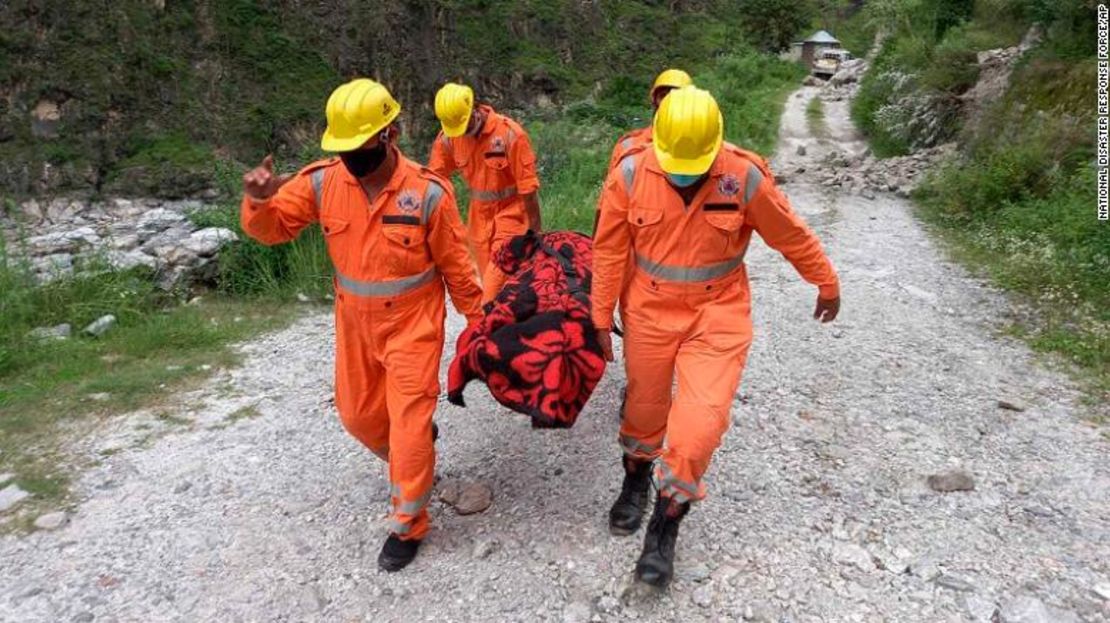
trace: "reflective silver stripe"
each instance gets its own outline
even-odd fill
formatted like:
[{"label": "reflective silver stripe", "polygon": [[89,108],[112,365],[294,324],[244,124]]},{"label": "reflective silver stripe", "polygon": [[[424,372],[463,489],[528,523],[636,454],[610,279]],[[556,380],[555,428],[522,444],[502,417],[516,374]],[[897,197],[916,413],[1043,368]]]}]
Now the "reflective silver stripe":
[{"label": "reflective silver stripe", "polygon": [[633,141],[631,137],[628,137],[621,141],[622,149],[626,150],[632,147]]},{"label": "reflective silver stripe", "polygon": [[471,194],[472,198],[479,201],[495,201],[505,199],[517,195],[517,190],[515,186],[511,186],[500,190],[492,191],[471,190]]},{"label": "reflective silver stripe", "polygon": [[750,201],[757,191],[759,186],[762,181],[764,176],[757,166],[751,164],[746,178],[744,199],[745,203]]},{"label": "reflective silver stripe", "polygon": [[507,146],[511,147],[515,140],[516,136],[514,130],[510,127],[507,134]]},{"label": "reflective silver stripe", "polygon": [[415,289],[433,280],[438,274],[434,267],[422,273],[401,279],[389,281],[359,281],[342,274],[337,271],[336,278],[339,284],[346,290],[356,295],[369,297],[378,296],[396,296]]},{"label": "reflective silver stripe", "polygon": [[664,280],[678,282],[701,282],[714,280],[727,275],[742,264],[746,249],[737,256],[720,263],[698,267],[686,267],[666,265],[653,262],[637,254],[636,260],[639,267],[650,275]]},{"label": "reflective silver stripe", "polygon": [[626,187],[626,191],[631,194],[635,171],[636,163],[635,156],[627,156],[622,159],[619,165],[623,175]]},{"label": "reflective silver stripe", "polygon": [[399,486],[395,484],[391,484],[390,489],[390,496],[400,497],[401,493],[401,490]]},{"label": "reflective silver stripe", "polygon": [[402,535],[408,534],[411,530],[411,524],[402,522],[392,518],[388,523],[389,529],[393,534]]},{"label": "reflective silver stripe", "polygon": [[698,487],[696,483],[692,483],[678,478],[670,469],[666,462],[661,461],[657,475],[662,477],[657,479],[659,492],[668,492],[672,497],[683,493],[693,499],[698,499]]},{"label": "reflective silver stripe", "polygon": [[399,514],[414,515],[420,512],[427,504],[430,499],[432,494],[431,490],[430,490],[416,500],[405,501],[396,506],[396,512]]},{"label": "reflective silver stripe", "polygon": [[444,193],[444,189],[437,183],[431,182],[426,189],[423,200],[423,222],[427,223]]},{"label": "reflective silver stripe", "polygon": [[669,496],[675,503],[681,504],[692,501],[695,499],[683,492],[679,491],[673,493]]},{"label": "reflective silver stripe", "polygon": [[627,435],[619,435],[619,442],[623,450],[629,454],[640,454],[651,455],[656,453],[660,447],[654,447],[644,444],[637,440]]},{"label": "reflective silver stripe", "polygon": [[322,188],[326,171],[325,169],[320,168],[310,172],[310,179],[313,188],[316,206],[319,208],[321,204],[322,194]]}]

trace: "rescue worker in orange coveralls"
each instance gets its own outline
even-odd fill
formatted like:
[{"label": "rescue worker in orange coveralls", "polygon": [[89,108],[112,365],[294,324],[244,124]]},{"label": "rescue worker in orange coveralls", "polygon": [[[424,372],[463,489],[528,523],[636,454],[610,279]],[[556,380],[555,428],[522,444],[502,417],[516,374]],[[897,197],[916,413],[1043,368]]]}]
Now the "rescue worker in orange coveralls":
[{"label": "rescue worker in orange coveralls", "polygon": [[[683,70],[671,68],[663,71],[656,78],[649,93],[652,105],[653,112],[657,110],[663,98],[674,89],[693,85],[692,78]],[[633,130],[623,135],[614,146],[608,165],[610,171],[631,149],[652,141],[652,125]]]},{"label": "rescue worker in orange coveralls", "polygon": [[537,232],[541,231],[541,217],[538,196],[539,182],[536,172],[536,159],[529,137],[519,123],[497,112],[487,104],[475,105],[472,88],[449,82],[438,91],[435,101],[435,111],[442,128],[432,145],[428,167],[447,180],[456,169],[461,173],[470,191],[468,226],[482,280],[485,301],[491,300],[499,291],[506,277],[491,260],[498,249],[509,239],[530,229]]},{"label": "rescue worker in orange coveralls", "polygon": [[430,524],[426,506],[432,493],[435,460],[433,415],[439,391],[439,368],[444,340],[445,284],[458,311],[473,322],[480,318],[480,289],[450,182],[406,158],[397,147],[394,122],[401,108],[383,85],[368,79],[357,79],[335,89],[326,105],[327,128],[320,143],[323,149],[339,156],[310,164],[290,179],[274,176],[271,156],[244,176],[244,196],[241,207],[242,228],[248,235],[267,245],[291,241],[309,224],[319,221],[335,271],[336,367],[336,404],[342,423],[352,435],[389,464],[392,509],[390,532],[377,561],[384,571],[397,571],[413,560]]},{"label": "rescue worker in orange coveralls", "polygon": [[658,494],[635,571],[637,579],[660,587],[670,583],[679,524],[693,502],[706,496],[702,479],[729,423],[729,413],[752,338],[749,285],[743,259],[753,231],[786,257],[805,280],[819,287],[814,317],[829,323],[839,311],[839,280],[817,237],[793,211],[761,157],[723,142],[723,122],[716,100],[706,91],[690,86],[672,91],[662,101],[653,121],[653,143],[631,150],[608,175],[599,201],[600,223],[595,236],[592,315],[606,359],[612,361],[611,329],[615,305],[621,300],[627,386],[619,437],[625,474],[621,492],[610,511],[610,531],[624,536],[638,530],[647,506],[653,463]]}]

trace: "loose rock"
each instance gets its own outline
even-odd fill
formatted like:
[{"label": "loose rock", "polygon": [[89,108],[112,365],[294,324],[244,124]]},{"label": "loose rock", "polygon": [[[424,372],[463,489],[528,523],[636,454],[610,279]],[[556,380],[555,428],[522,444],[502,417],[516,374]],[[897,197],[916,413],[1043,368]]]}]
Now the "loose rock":
[{"label": "loose rock", "polygon": [[1046,606],[1037,598],[1030,596],[1021,596],[1005,602],[999,611],[998,616],[999,623],[1055,623],[1051,618]]},{"label": "loose rock", "polygon": [[104,334],[116,324],[116,316],[109,314],[101,317],[92,323],[85,327],[84,332],[91,335],[98,337]]},{"label": "loose rock", "polygon": [[973,491],[975,487],[973,477],[961,470],[953,470],[943,473],[930,475],[927,480],[928,486],[935,491],[942,492]]},{"label": "loose rock", "polygon": [[21,489],[18,485],[13,483],[0,490],[0,513],[5,512],[13,508],[21,501],[29,496],[29,493]]},{"label": "loose rock", "polygon": [[465,483],[456,479],[446,479],[439,484],[439,499],[454,508],[459,515],[466,515],[481,512],[487,509],[492,504],[492,491],[488,486],[482,483]]},{"label": "loose rock", "polygon": [[875,568],[871,555],[862,547],[854,543],[837,542],[833,548],[833,559],[840,564],[853,565],[864,571],[873,571]]},{"label": "loose rock", "polygon": [[485,559],[500,548],[500,543],[495,539],[481,539],[475,544],[473,552],[474,557],[478,559]]},{"label": "loose rock", "polygon": [[712,584],[703,584],[696,589],[693,594],[693,602],[700,607],[707,608],[712,605],[714,596],[714,590]]},{"label": "loose rock", "polygon": [[956,576],[946,574],[942,574],[933,580],[936,585],[958,592],[972,592],[976,589],[972,584]]},{"label": "loose rock", "polygon": [[38,327],[29,332],[28,336],[34,339],[41,340],[64,340],[70,337],[72,328],[68,322],[50,327]]},{"label": "loose rock", "polygon": [[575,602],[566,607],[563,613],[563,623],[586,623],[590,620],[592,613],[589,604],[582,602]]},{"label": "loose rock", "polygon": [[1002,409],[1017,412],[1021,412],[1025,411],[1025,406],[1021,403],[1016,401],[1002,400],[998,400],[997,403],[998,407]]},{"label": "loose rock", "polygon": [[39,516],[34,522],[34,526],[41,530],[55,530],[63,526],[68,520],[67,513],[59,511],[46,514]]}]

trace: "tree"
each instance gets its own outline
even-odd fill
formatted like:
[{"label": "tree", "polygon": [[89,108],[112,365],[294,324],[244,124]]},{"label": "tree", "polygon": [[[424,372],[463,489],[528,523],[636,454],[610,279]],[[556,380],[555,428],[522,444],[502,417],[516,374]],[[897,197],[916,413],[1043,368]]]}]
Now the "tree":
[{"label": "tree", "polygon": [[813,23],[815,12],[811,0],[800,2],[796,0],[742,0],[737,3],[740,14],[744,16],[744,31],[751,43],[768,52],[778,52],[789,47],[803,29]]}]

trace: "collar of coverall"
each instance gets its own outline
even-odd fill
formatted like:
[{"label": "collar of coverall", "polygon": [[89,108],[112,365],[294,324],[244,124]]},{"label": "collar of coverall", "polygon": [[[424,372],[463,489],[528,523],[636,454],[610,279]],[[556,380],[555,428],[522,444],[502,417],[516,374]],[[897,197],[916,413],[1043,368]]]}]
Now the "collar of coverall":
[{"label": "collar of coverall", "polygon": [[[389,180],[379,195],[384,195],[395,191],[401,183],[405,176],[405,158],[396,145],[391,145],[390,149],[393,153],[395,160],[395,165],[394,170]],[[359,179],[354,177],[345,167],[340,167],[344,181],[348,184],[362,187]]]},{"label": "collar of coverall", "polygon": [[487,104],[480,104],[478,109],[484,113],[484,122],[479,134],[485,136],[493,132],[499,124],[495,122],[497,114],[491,106]]}]

